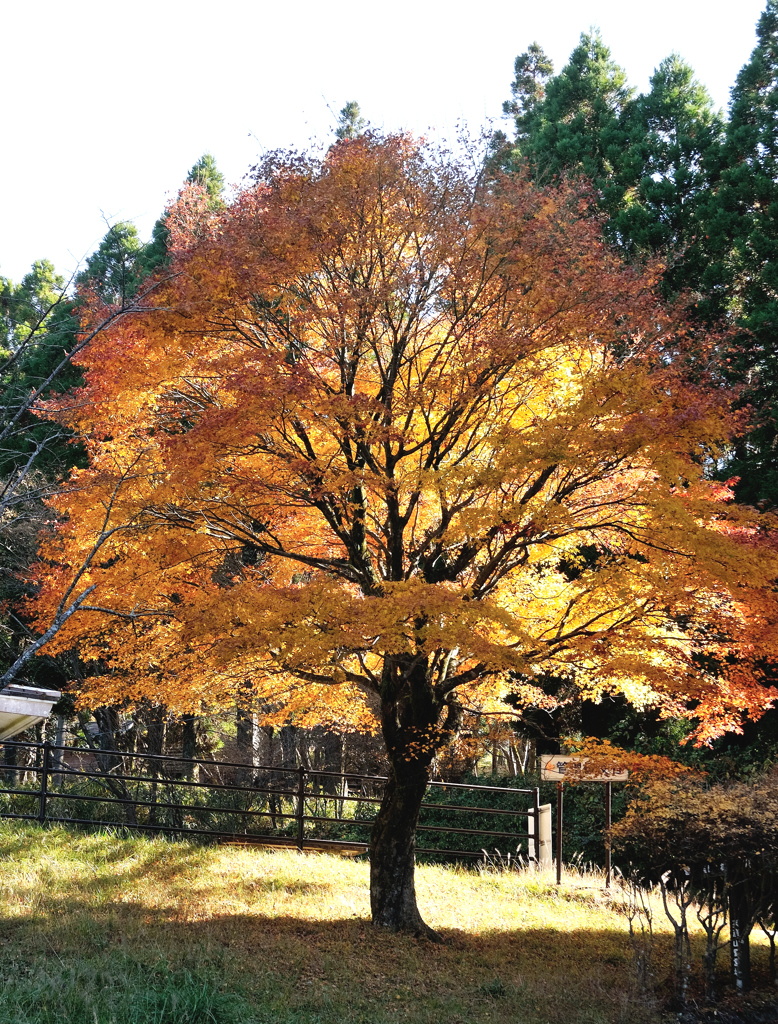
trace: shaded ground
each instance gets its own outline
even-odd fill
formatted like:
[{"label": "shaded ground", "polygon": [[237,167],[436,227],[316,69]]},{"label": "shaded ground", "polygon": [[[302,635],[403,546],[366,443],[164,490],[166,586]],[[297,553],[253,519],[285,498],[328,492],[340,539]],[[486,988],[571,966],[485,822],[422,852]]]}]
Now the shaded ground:
[{"label": "shaded ground", "polygon": [[[445,947],[374,932],[368,923],[368,865],[324,856],[201,847],[135,838],[72,835],[62,830],[12,829],[2,826],[0,836],[0,1024],[337,1024],[341,1022],[437,1024],[653,1024],[661,1019],[657,1001],[665,992],[641,992],[636,983],[626,921],[590,877],[557,892],[551,881],[537,876],[483,875],[432,867],[419,869],[419,899],[428,920],[449,939]],[[669,972],[669,936],[662,935],[656,952],[657,974]],[[776,1015],[742,1019],[755,1022],[778,1021]]]}]

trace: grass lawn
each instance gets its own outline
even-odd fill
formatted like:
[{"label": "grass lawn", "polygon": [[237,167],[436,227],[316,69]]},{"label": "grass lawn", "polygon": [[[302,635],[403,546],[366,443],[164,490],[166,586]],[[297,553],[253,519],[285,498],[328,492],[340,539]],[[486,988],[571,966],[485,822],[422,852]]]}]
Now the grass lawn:
[{"label": "grass lawn", "polygon": [[[0,821],[0,1024],[334,1024],[338,1022],[433,1024],[647,1024],[661,1020],[654,1001],[636,987],[626,918],[590,875],[570,878],[558,892],[550,878],[527,873],[484,873],[420,865],[416,876],[419,901],[425,918],[447,938],[445,946],[375,932],[369,925],[368,866],[364,861],[235,847],[205,847],[187,843],[22,826]],[[656,975],[669,973],[670,937],[661,920]],[[765,959],[763,946],[755,947],[757,965]]]}]

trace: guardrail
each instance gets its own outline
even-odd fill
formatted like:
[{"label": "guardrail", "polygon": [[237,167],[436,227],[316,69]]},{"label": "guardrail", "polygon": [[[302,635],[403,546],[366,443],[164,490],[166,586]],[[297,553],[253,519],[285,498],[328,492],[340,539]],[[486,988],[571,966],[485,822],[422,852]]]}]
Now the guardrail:
[{"label": "guardrail", "polygon": [[[321,848],[350,847],[364,851],[387,777],[334,772],[301,766],[256,765],[135,752],[54,746],[50,743],[4,741],[3,748],[27,752],[25,766],[0,762],[0,818],[93,826],[123,826],[134,830],[208,837],[216,839]],[[551,805],[539,805],[539,789],[473,785],[434,781],[429,784],[419,820],[417,853],[427,857],[478,859],[493,850],[545,866],[551,865]],[[20,772],[32,777],[35,785],[17,783]],[[478,804],[463,802],[477,795]],[[97,816],[86,813],[93,806]]]}]

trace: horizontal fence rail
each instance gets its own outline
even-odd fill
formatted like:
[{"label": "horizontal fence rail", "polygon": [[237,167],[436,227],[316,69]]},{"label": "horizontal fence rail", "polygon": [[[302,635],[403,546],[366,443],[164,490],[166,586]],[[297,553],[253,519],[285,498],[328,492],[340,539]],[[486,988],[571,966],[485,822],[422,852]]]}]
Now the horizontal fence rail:
[{"label": "horizontal fence rail", "polygon": [[[223,841],[324,848],[350,848],[352,852],[366,851],[373,822],[381,801],[387,777],[335,772],[303,766],[289,767],[185,758],[180,756],[56,746],[50,743],[4,741],[4,759],[0,764],[0,818],[101,827],[118,826],[141,831],[208,837]],[[473,785],[430,781],[419,819],[418,831],[425,844],[416,847],[424,857],[479,859],[488,851],[550,866],[550,807],[539,803],[539,789]],[[17,764],[20,752],[25,763]]]}]

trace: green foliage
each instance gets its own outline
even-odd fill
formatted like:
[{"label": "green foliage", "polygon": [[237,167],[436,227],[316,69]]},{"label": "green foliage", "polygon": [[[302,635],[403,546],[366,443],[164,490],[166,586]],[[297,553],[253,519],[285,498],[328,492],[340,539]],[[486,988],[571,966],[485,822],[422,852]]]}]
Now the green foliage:
[{"label": "green foliage", "polygon": [[0,346],[10,352],[16,352],[47,325],[63,297],[65,286],[64,278],[56,272],[54,265],[46,259],[34,262],[31,269],[23,278],[20,284],[16,285],[8,279],[0,277]]},{"label": "green foliage", "polygon": [[209,195],[211,207],[215,209],[223,207],[223,196],[225,185],[224,175],[218,170],[215,159],[211,153],[204,153],[189,171],[186,181],[192,184],[197,184],[206,189]]},{"label": "green foliage", "polygon": [[12,473],[21,471],[30,459],[34,459],[35,478],[52,482],[61,477],[73,466],[86,464],[82,446],[73,443],[72,434],[58,425],[39,419],[27,407],[33,394],[43,387],[43,396],[55,393],[63,393],[82,384],[81,370],[68,362],[58,370],[66,356],[76,344],[79,324],[77,302],[62,296],[36,333],[31,337],[15,359],[7,365],[0,381],[2,389],[2,425],[8,429],[0,454],[0,477],[7,479]]},{"label": "green foliage", "polygon": [[125,305],[136,292],[138,284],[136,262],[143,248],[135,225],[127,221],[120,221],[109,228],[96,251],[87,258],[84,269],[77,275],[77,283],[82,286],[88,286],[96,292],[103,302],[110,305]]},{"label": "green foliage", "polygon": [[625,193],[617,173],[626,140],[626,133],[622,123],[622,114],[632,95],[624,70],[612,60],[610,51],[597,31],[583,34],[568,63],[557,76],[549,77],[551,65],[540,48],[528,52],[517,59],[517,77],[512,88],[517,104],[517,159],[531,168],[533,175],[543,180],[566,174],[582,175],[592,181],[599,194],[602,206],[608,210],[617,209]]},{"label": "green foliage", "polygon": [[337,139],[341,141],[347,139],[352,139],[356,138],[364,132],[367,126],[367,120],[361,116],[359,104],[355,101],[349,101],[344,106],[339,113],[338,122],[335,133]]},{"label": "green foliage", "polygon": [[151,239],[138,254],[135,265],[137,280],[143,281],[157,270],[168,265],[169,261],[168,249],[170,232],[164,215],[156,221],[153,227]]},{"label": "green foliage", "polygon": [[609,231],[627,253],[685,252],[683,263],[671,267],[670,276],[676,290],[681,284],[696,284],[700,273],[700,252],[688,252],[700,230],[699,219],[701,207],[709,195],[712,179],[717,169],[724,127],[722,118],[714,109],[708,92],[694,77],[692,69],[675,53],[661,62],[652,76],[649,93],[639,96],[625,109],[623,121],[628,140],[620,165],[619,176],[627,190],[621,207],[614,214]]},{"label": "green foliage", "polygon": [[598,703],[584,702],[581,726],[584,734],[609,740],[619,747],[642,754],[663,756],[704,773],[709,782],[745,781],[763,773],[778,763],[778,709],[770,709],[757,721],[744,721],[742,734],[729,733],[713,741],[706,747],[696,747],[689,742],[690,724],[688,720],[662,717],[654,710],[642,710],[631,707],[622,698],[612,697]]},{"label": "green foliage", "polygon": [[778,504],[778,355],[774,330],[778,319],[778,2],[769,0],[757,26],[758,44],[738,76],[732,93],[719,188],[710,196],[705,212],[705,224],[707,265],[703,277],[703,311],[710,317],[723,316],[739,332],[729,349],[725,372],[729,380],[740,387],[740,406],[751,406],[751,427],[736,443],[724,473],[742,478],[736,494],[744,502]]},{"label": "green foliage", "polygon": [[537,42],[533,42],[525,52],[517,56],[514,65],[514,80],[511,85],[512,98],[503,103],[503,113],[514,119],[517,140],[525,138],[531,117],[539,103],[544,100],[546,83],[553,74],[553,63]]}]

